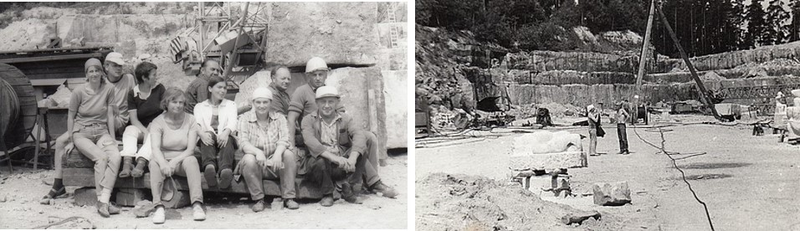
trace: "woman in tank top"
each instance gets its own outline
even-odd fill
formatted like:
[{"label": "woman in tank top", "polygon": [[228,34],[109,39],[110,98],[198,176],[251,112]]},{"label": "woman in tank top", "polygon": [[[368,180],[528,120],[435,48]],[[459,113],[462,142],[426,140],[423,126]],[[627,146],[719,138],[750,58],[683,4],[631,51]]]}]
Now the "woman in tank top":
[{"label": "woman in tank top", "polygon": [[169,88],[165,93],[161,102],[161,108],[166,111],[157,117],[150,123],[149,130],[151,141],[151,159],[149,163],[151,190],[153,197],[153,203],[157,206],[152,219],[155,224],[161,224],[165,222],[165,208],[161,201],[162,195],[162,188],[165,178],[177,175],[186,177],[188,182],[194,220],[199,221],[205,220],[206,215],[202,208],[203,200],[201,176],[197,159],[193,156],[197,141],[197,123],[192,115],[184,112],[185,100],[184,92],[176,88]]}]

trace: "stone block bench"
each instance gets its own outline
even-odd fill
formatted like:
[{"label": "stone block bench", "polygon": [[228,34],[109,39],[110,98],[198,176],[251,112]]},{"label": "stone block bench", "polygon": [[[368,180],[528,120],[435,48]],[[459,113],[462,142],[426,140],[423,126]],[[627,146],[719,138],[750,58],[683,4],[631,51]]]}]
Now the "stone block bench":
[{"label": "stone block bench", "polygon": [[[75,204],[93,206],[96,202],[94,170],[94,162],[80,153],[76,149],[63,157],[63,182],[65,186],[81,187],[75,191]],[[118,178],[115,184],[114,192],[115,202],[121,206],[135,206],[138,202],[151,197],[150,173],[146,172],[142,177],[136,178],[129,177],[125,178]],[[172,200],[163,202],[167,208],[177,208],[190,205],[188,187],[186,177],[173,176],[177,186]],[[318,185],[296,179],[297,199],[318,199],[323,197]],[[230,187],[224,190],[217,187],[209,187],[204,177],[201,176],[203,192],[216,192],[238,194],[250,197],[244,181],[239,182],[233,181]],[[280,197],[281,193],[279,179],[263,179],[264,195]],[[200,162],[199,156],[196,152],[195,158]],[[241,156],[237,155],[236,161],[240,160]]]}]

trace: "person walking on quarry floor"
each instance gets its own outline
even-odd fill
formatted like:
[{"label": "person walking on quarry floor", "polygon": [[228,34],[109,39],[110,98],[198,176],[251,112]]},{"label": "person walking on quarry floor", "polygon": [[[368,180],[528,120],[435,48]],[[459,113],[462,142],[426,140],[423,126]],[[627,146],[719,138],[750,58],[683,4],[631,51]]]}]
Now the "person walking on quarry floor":
[{"label": "person walking on quarry floor", "polygon": [[589,146],[589,156],[597,156],[598,154],[596,150],[597,144],[597,138],[605,136],[605,132],[601,125],[600,112],[592,104],[587,107],[587,113],[589,128],[589,139],[590,137]]}]

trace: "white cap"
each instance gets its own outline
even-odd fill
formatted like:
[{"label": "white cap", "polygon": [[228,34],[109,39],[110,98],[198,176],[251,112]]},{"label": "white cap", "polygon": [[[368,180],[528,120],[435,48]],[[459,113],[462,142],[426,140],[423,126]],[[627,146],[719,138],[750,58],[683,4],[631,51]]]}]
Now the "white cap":
[{"label": "white cap", "polygon": [[105,62],[111,62],[115,63],[119,65],[124,65],[125,63],[123,59],[123,55],[121,53],[115,52],[110,52],[105,58]]},{"label": "white cap", "polygon": [[318,70],[328,70],[328,67],[325,61],[321,58],[317,57],[313,57],[307,62],[306,67],[305,73],[309,73]]},{"label": "white cap", "polygon": [[587,106],[587,111],[590,111],[595,108],[594,105],[591,104]]},{"label": "white cap", "polygon": [[273,99],[273,93],[268,89],[264,87],[260,87],[256,89],[255,89],[251,97],[251,100],[254,100],[258,98],[265,98],[271,100]]},{"label": "white cap", "polygon": [[318,99],[328,97],[334,97],[338,98],[340,97],[337,89],[331,86],[322,86],[316,90],[316,99]]}]

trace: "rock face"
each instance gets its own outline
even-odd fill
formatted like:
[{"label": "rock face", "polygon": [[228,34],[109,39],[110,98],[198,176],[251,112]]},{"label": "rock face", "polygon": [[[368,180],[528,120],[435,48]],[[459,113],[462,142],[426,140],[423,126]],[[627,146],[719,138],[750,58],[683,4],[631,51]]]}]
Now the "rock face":
[{"label": "rock face", "polygon": [[328,63],[351,65],[375,65],[377,60],[375,51],[379,45],[378,36],[376,28],[378,9],[378,3],[323,3],[300,2],[296,3],[273,3],[269,5],[270,16],[269,37],[267,44],[270,54],[265,57],[267,62],[281,63],[291,66],[304,66],[308,59],[315,56],[323,57]]},{"label": "rock face", "polygon": [[598,183],[593,186],[594,203],[598,205],[607,206],[617,206],[626,204],[631,202],[630,191],[627,182],[618,182],[613,184],[609,183]]}]

